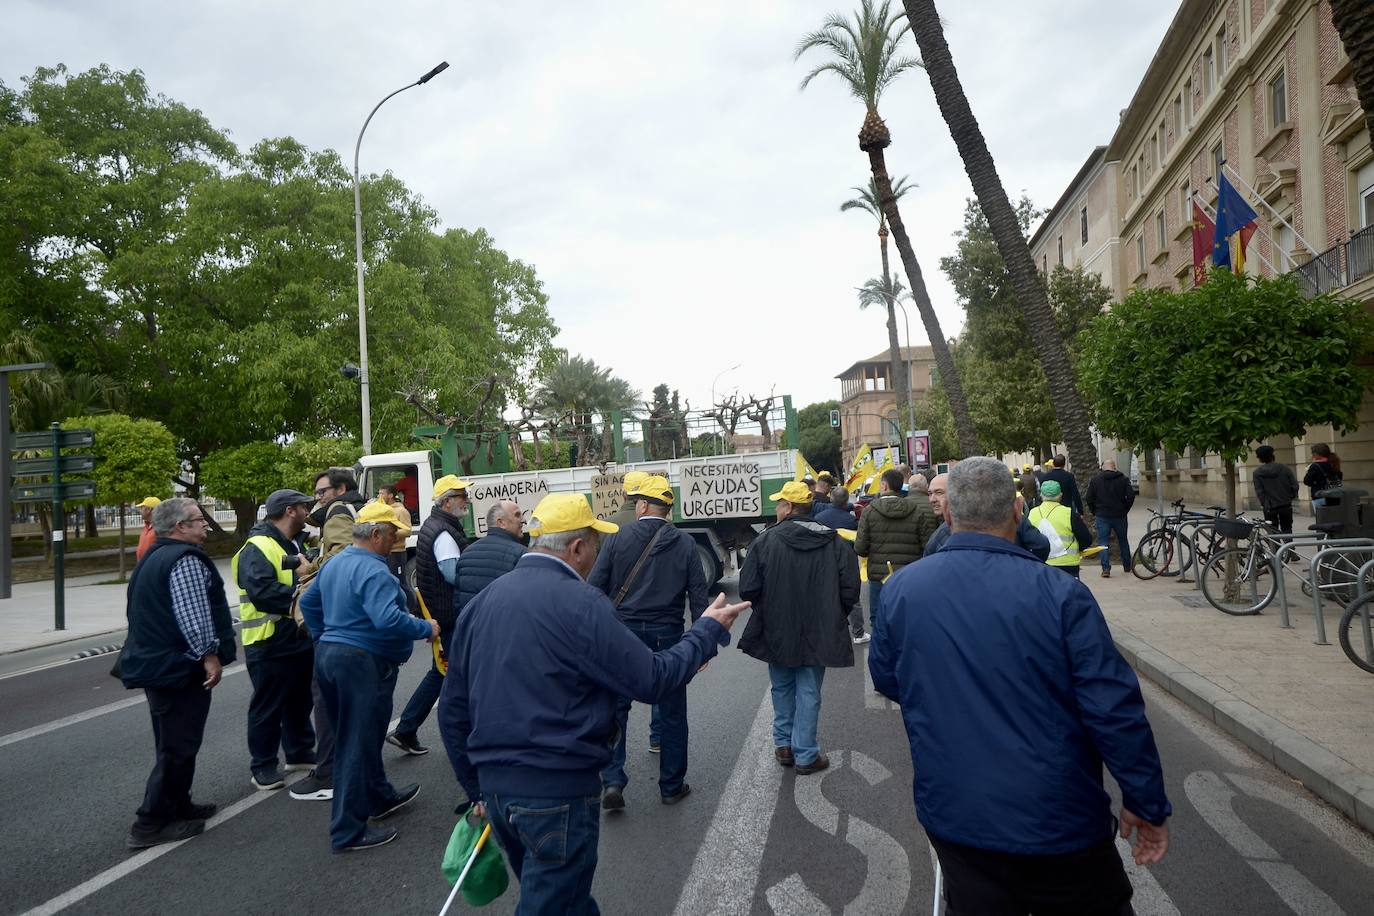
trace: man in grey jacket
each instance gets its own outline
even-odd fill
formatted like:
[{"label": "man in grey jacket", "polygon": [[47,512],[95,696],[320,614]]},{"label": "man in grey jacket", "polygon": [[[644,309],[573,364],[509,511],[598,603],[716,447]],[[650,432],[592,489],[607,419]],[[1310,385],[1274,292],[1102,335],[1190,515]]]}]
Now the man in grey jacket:
[{"label": "man in grey jacket", "polygon": [[1256,497],[1263,511],[1265,520],[1275,525],[1283,533],[1291,533],[1293,521],[1293,500],[1299,495],[1299,487],[1295,474],[1289,466],[1275,461],[1275,449],[1267,444],[1256,448],[1256,456],[1262,464],[1252,472],[1252,483]]}]

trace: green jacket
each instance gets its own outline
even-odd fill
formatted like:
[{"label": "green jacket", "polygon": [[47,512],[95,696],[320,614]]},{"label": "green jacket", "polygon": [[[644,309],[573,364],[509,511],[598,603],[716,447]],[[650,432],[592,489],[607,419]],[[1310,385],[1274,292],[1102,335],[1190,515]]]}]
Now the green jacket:
[{"label": "green jacket", "polygon": [[891,563],[894,571],[922,557],[925,545],[939,524],[927,500],[906,498],[899,496],[879,496],[864,509],[860,519],[855,545],[858,555],[867,557],[870,570],[880,570],[885,577],[887,564]]}]

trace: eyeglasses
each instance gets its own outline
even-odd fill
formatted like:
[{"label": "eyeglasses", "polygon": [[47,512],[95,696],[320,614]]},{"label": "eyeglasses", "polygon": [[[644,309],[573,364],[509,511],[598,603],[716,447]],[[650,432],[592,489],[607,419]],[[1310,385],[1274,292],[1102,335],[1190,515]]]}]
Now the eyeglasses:
[{"label": "eyeglasses", "polygon": [[317,498],[325,495],[333,491],[334,487],[324,487],[322,488],[317,488],[314,490],[314,494]]}]

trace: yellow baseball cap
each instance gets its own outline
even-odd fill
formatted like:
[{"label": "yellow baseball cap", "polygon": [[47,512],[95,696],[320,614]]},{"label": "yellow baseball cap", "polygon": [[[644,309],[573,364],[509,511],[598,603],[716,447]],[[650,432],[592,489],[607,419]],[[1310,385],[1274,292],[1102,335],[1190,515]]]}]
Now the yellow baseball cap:
[{"label": "yellow baseball cap", "polygon": [[135,508],[154,508],[161,504],[161,500],[153,495],[145,498],[140,502],[136,504]]},{"label": "yellow baseball cap", "polygon": [[780,491],[771,495],[769,500],[776,501],[786,501],[790,503],[809,504],[813,503],[813,495],[809,488],[801,481],[787,481],[782,487]]},{"label": "yellow baseball cap", "polygon": [[466,491],[469,486],[468,482],[453,474],[449,474],[440,478],[435,482],[433,492],[433,499],[438,499],[451,490],[461,490]]},{"label": "yellow baseball cap", "polygon": [[672,488],[668,480],[662,476],[652,476],[646,475],[645,479],[640,483],[636,491],[636,495],[656,500],[672,506],[674,500]]},{"label": "yellow baseball cap", "polygon": [[1032,471],[1032,468],[1033,469],[1031,464],[1025,464],[1023,467],[1023,471]]},{"label": "yellow baseball cap", "polygon": [[410,527],[402,525],[394,509],[385,503],[373,502],[365,505],[357,514],[354,520],[356,524],[381,523],[387,523],[404,532],[409,532]]},{"label": "yellow baseball cap", "polygon": [[583,495],[575,493],[553,493],[543,497],[534,510],[528,528],[529,535],[533,537],[591,528],[601,533],[612,534],[619,530],[619,526],[613,523],[596,519],[587,500]]},{"label": "yellow baseball cap", "polygon": [[652,475],[642,471],[629,471],[624,475],[623,482],[623,488],[626,496],[631,496],[640,495],[639,488],[642,483]]}]

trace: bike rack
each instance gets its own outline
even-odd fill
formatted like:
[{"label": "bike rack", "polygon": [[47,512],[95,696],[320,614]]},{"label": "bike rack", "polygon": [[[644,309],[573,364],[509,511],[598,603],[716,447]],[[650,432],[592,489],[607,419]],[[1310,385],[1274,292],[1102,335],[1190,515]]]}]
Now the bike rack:
[{"label": "bike rack", "polygon": [[[1337,546],[1367,544],[1369,539],[1359,538],[1346,538],[1332,539],[1321,536],[1300,536],[1296,534],[1270,536],[1289,539],[1289,543],[1282,545],[1275,553],[1271,561],[1273,571],[1276,581],[1277,593],[1280,605],[1280,628],[1292,628],[1286,590],[1285,574],[1287,567],[1283,561],[1285,554],[1295,554],[1298,549],[1311,546]],[[1295,574],[1302,576],[1295,570]]]},{"label": "bike rack", "polygon": [[1185,526],[1192,526],[1192,530],[1188,534],[1188,542],[1192,552],[1192,562],[1194,569],[1194,579],[1185,579],[1181,571],[1178,581],[1182,583],[1193,583],[1194,590],[1201,590],[1201,579],[1198,573],[1199,565],[1197,554],[1199,529],[1216,521],[1214,517],[1192,518],[1181,521],[1178,527],[1178,536],[1183,538]]},{"label": "bike rack", "polygon": [[1317,580],[1317,572],[1321,558],[1327,555],[1338,555],[1355,552],[1367,551],[1374,547],[1374,539],[1341,539],[1346,540],[1363,541],[1363,544],[1327,545],[1318,550],[1309,562],[1309,580],[1312,584],[1314,617],[1317,636],[1315,645],[1330,645],[1326,638],[1320,586]]},{"label": "bike rack", "polygon": [[[1366,660],[1374,660],[1374,634],[1371,633],[1370,610],[1369,604],[1365,603],[1361,608],[1362,630]],[[1374,558],[1362,565],[1357,573],[1357,589],[1356,600],[1358,601],[1366,596],[1367,592],[1365,585],[1366,578],[1374,572]]]}]

